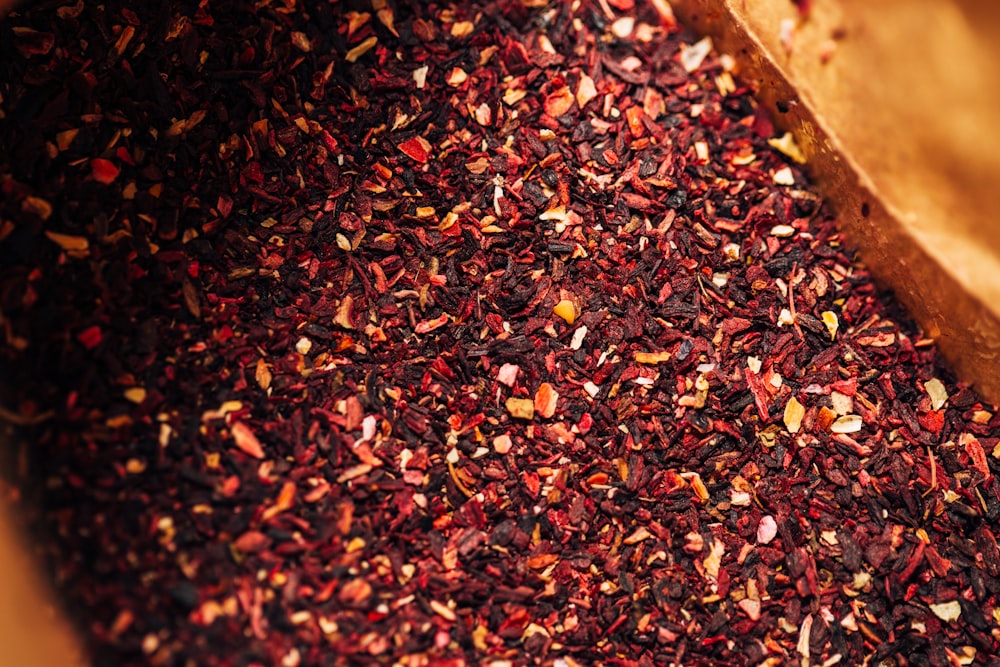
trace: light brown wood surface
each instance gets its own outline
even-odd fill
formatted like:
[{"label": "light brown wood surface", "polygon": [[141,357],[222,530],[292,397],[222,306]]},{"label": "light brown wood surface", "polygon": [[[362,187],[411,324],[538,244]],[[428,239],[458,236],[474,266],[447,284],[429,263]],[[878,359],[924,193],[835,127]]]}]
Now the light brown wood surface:
[{"label": "light brown wood surface", "polygon": [[75,667],[84,665],[76,639],[63,615],[54,604],[54,597],[41,580],[38,573],[38,563],[27,543],[13,527],[7,508],[0,508],[0,648],[0,664],[21,667]]}]

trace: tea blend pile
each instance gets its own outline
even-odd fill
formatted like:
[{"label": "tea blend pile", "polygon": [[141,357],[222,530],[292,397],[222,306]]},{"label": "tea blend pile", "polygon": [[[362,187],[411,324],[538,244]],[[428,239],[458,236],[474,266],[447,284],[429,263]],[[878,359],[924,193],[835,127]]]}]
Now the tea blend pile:
[{"label": "tea blend pile", "polygon": [[434,3],[255,2],[83,3],[34,2],[0,23],[0,346],[7,471],[4,492],[37,536],[37,549],[90,648],[95,665],[857,665],[994,665],[1000,644],[998,429],[1000,416],[941,367],[932,342],[876,291],[841,239],[835,220],[806,182],[795,142],[778,132],[731,72],[732,62],[672,23],[668,6],[607,0]]}]

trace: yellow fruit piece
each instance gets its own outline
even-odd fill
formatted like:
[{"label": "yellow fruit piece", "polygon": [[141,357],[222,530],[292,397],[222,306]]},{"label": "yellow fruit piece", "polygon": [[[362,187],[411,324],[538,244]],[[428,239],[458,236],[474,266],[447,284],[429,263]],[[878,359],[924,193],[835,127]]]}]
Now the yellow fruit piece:
[{"label": "yellow fruit piece", "polygon": [[664,351],[660,351],[658,352],[635,352],[635,361],[640,364],[654,365],[668,361],[671,357],[671,353]]},{"label": "yellow fruit piece", "polygon": [[570,299],[563,299],[556,304],[553,309],[553,313],[563,319],[568,324],[572,325],[575,321],[577,314],[575,305]]},{"label": "yellow fruit piece", "polygon": [[512,417],[519,419],[531,420],[534,416],[534,402],[532,399],[520,398],[509,398],[506,402],[506,406],[508,411]]},{"label": "yellow fruit piece", "polygon": [[794,434],[798,432],[800,428],[802,420],[805,414],[805,408],[795,397],[791,397],[787,403],[784,411],[783,420],[789,432]]},{"label": "yellow fruit piece", "polygon": [[127,400],[136,404],[140,404],[145,400],[147,392],[144,388],[138,387],[133,387],[125,390],[124,395]]},{"label": "yellow fruit piece", "polygon": [[839,328],[839,321],[837,315],[831,311],[824,311],[821,316],[824,323],[833,341]]}]

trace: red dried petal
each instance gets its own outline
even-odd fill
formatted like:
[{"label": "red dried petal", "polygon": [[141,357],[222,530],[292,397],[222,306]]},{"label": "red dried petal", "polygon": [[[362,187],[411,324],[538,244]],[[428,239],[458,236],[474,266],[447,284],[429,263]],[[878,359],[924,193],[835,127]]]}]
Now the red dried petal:
[{"label": "red dried petal", "polygon": [[943,557],[935,547],[931,546],[925,550],[926,559],[931,568],[938,577],[943,577],[947,576],[952,564],[950,560]]},{"label": "red dried petal", "polygon": [[339,148],[339,144],[336,139],[327,130],[322,130],[321,137],[326,148],[330,151],[337,151]]},{"label": "red dried petal", "polygon": [[769,419],[768,408],[769,396],[762,380],[758,374],[749,369],[744,369],[744,375],[750,390],[754,398],[756,407],[761,418],[766,421]]},{"label": "red dried petal", "polygon": [[100,328],[96,325],[87,328],[77,334],[77,339],[86,349],[91,350],[97,347],[102,342],[102,333]]},{"label": "red dried petal", "polygon": [[985,452],[982,446],[976,438],[971,436],[963,436],[965,452],[969,455],[972,465],[975,469],[983,474],[988,480],[991,476]]},{"label": "red dried petal", "polygon": [[119,175],[120,171],[116,165],[110,161],[102,158],[95,158],[91,160],[92,175],[94,179],[100,183],[107,185],[113,183]]},{"label": "red dried petal", "polygon": [[232,210],[233,206],[233,199],[227,195],[224,194],[219,196],[216,207],[222,217],[228,217]]},{"label": "red dried petal", "polygon": [[421,137],[414,137],[401,143],[397,147],[401,152],[417,162],[424,163],[428,162],[431,147],[428,141]]},{"label": "red dried petal", "polygon": [[522,475],[522,481],[525,487],[525,489],[533,498],[537,498],[541,487],[541,483],[538,475],[532,472],[527,472]]},{"label": "red dried petal", "polygon": [[126,164],[130,166],[135,166],[135,161],[125,146],[119,146],[115,152],[115,156],[120,160]]},{"label": "red dried petal", "polygon": [[935,434],[940,433],[944,426],[945,420],[944,410],[933,410],[917,417],[922,428]]}]

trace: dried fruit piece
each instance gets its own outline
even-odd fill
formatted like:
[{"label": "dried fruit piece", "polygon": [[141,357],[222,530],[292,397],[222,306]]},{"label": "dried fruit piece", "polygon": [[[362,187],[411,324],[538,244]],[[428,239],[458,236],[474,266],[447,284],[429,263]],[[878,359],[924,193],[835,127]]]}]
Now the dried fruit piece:
[{"label": "dried fruit piece", "polygon": [[518,419],[531,420],[534,418],[534,403],[531,399],[517,398],[512,397],[507,399],[506,404],[506,408],[511,416]]},{"label": "dried fruit piece", "polygon": [[553,221],[564,222],[568,220],[568,214],[564,205],[560,205],[546,210],[539,215],[539,219],[543,221]]},{"label": "dried fruit piece", "polygon": [[978,471],[988,480],[992,475],[988,465],[988,461],[984,449],[978,439],[971,434],[967,433],[962,433],[959,438],[959,444],[962,445],[970,459],[971,464],[974,469]]},{"label": "dried fruit piece", "polygon": [[58,245],[64,250],[71,254],[75,254],[86,253],[89,249],[89,242],[87,238],[80,236],[70,235],[47,231],[45,233],[47,237]]},{"label": "dried fruit piece", "polygon": [[475,27],[473,23],[469,21],[456,21],[452,26],[450,32],[453,37],[459,38],[467,36],[471,34]]},{"label": "dried fruit piece", "polygon": [[717,539],[713,539],[710,552],[705,558],[703,562],[703,566],[706,573],[713,578],[718,578],[721,565],[722,557],[725,553],[725,546],[723,542]]},{"label": "dried fruit piece", "polygon": [[810,664],[811,646],[810,638],[813,621],[813,614],[808,614],[803,620],[799,629],[799,637],[796,649],[802,657],[802,664]]},{"label": "dried fruit piece", "polygon": [[931,399],[932,410],[940,410],[945,404],[949,397],[946,389],[941,381],[936,378],[932,378],[924,382],[924,387]]},{"label": "dried fruit piece", "polygon": [[132,387],[125,390],[124,395],[127,400],[136,404],[140,404],[144,402],[148,392],[142,387]]},{"label": "dried fruit piece", "polygon": [[552,385],[547,382],[542,382],[535,395],[534,402],[534,410],[541,418],[551,418],[555,413],[559,396]]},{"label": "dried fruit piece", "polygon": [[513,388],[516,382],[518,373],[520,369],[516,364],[505,363],[500,368],[497,375],[497,381],[511,388]]},{"label": "dried fruit piece", "polygon": [[611,27],[611,32],[620,39],[626,39],[631,35],[635,27],[635,21],[634,17],[628,16],[624,16],[616,20],[615,20]]},{"label": "dried fruit piece", "polygon": [[340,601],[346,604],[360,605],[368,601],[373,592],[371,584],[363,578],[358,577],[348,579],[343,583],[337,596]]},{"label": "dried fruit piece", "polygon": [[503,94],[503,102],[509,106],[513,106],[526,97],[528,91],[518,88],[507,88]]},{"label": "dried fruit piece", "polygon": [[449,322],[448,314],[444,313],[437,318],[420,322],[416,326],[414,331],[418,334],[425,334],[435,330],[443,326]]},{"label": "dried fruit piece", "polygon": [[262,515],[261,520],[266,522],[275,516],[293,507],[294,503],[294,499],[297,489],[297,485],[292,481],[286,481],[282,486],[281,490],[274,504],[266,509]]},{"label": "dried fruit piece", "polygon": [[834,412],[838,415],[848,415],[852,413],[854,409],[854,402],[851,397],[833,389],[830,393],[830,399]]},{"label": "dried fruit piece", "polygon": [[[391,7],[386,6],[382,6],[377,8],[376,14],[380,21],[394,36],[399,37],[399,34],[394,24],[394,13]],[[373,2],[373,8],[376,3]]]},{"label": "dried fruit piece", "polygon": [[377,44],[378,38],[374,36],[370,36],[359,44],[348,51],[344,57],[347,62],[353,63],[370,50]]},{"label": "dried fruit piece", "polygon": [[791,433],[798,433],[802,420],[805,415],[805,407],[793,396],[787,401],[784,412],[783,419],[787,429]]},{"label": "dried fruit piece", "polygon": [[574,100],[574,96],[568,87],[564,86],[549,94],[546,98],[544,104],[545,113],[553,117],[558,117],[567,113],[572,107]]},{"label": "dried fruit piece", "polygon": [[682,47],[680,55],[681,64],[688,73],[693,72],[699,68],[704,60],[711,51],[713,46],[712,41],[710,37],[705,37],[693,45],[686,47]]},{"label": "dried fruit piece", "polygon": [[646,131],[645,125],[643,121],[645,115],[643,109],[638,106],[631,106],[626,111],[626,119],[630,134],[635,138],[639,138],[645,135]]},{"label": "dried fruit piece", "polygon": [[291,31],[291,39],[293,46],[294,46],[301,51],[306,53],[311,52],[312,48],[311,42],[306,34],[300,31]]},{"label": "dried fruit piece", "polygon": [[761,613],[761,604],[760,600],[753,600],[748,598],[744,598],[737,603],[739,607],[747,616],[750,620],[755,621],[759,620]]},{"label": "dried fruit piece", "polygon": [[21,202],[21,210],[35,215],[43,221],[48,220],[51,216],[53,210],[52,206],[48,200],[38,197],[32,196],[28,196]]},{"label": "dried fruit piece", "polygon": [[267,390],[270,386],[272,379],[272,375],[268,366],[264,359],[259,359],[255,368],[255,380],[262,389]]},{"label": "dried fruit piece", "polygon": [[953,600],[945,602],[929,604],[929,607],[936,616],[943,621],[948,622],[952,622],[957,621],[960,617],[962,612],[961,605],[958,600]]},{"label": "dried fruit piece", "polygon": [[780,138],[769,138],[767,143],[796,162],[802,164],[806,163],[806,158],[796,142],[793,136],[790,132],[786,132]]},{"label": "dried fruit piece", "polygon": [[258,439],[251,429],[243,423],[237,421],[231,425],[230,430],[235,442],[236,447],[246,454],[254,458],[261,459],[265,458],[265,453]]},{"label": "dried fruit piece", "polygon": [[786,166],[774,172],[772,179],[775,184],[789,186],[795,185],[795,178],[791,169]]},{"label": "dried fruit piece", "polygon": [[769,544],[777,534],[777,524],[774,517],[770,515],[765,515],[759,521],[756,534],[756,539],[759,544]]},{"label": "dried fruit piece", "polygon": [[432,600],[428,603],[434,612],[446,620],[452,622],[457,621],[457,616],[453,610],[445,604],[436,600]]},{"label": "dried fruit piece", "polygon": [[454,67],[448,74],[446,78],[446,83],[451,86],[456,87],[468,80],[468,74],[462,69],[458,67]]},{"label": "dried fruit piece", "polygon": [[500,455],[506,454],[512,449],[512,441],[509,435],[505,434],[494,437],[493,444],[494,450]]},{"label": "dried fruit piece", "polygon": [[698,473],[692,473],[690,482],[692,489],[700,502],[706,502],[710,499],[710,495],[706,486]]},{"label": "dried fruit piece", "polygon": [[429,67],[425,65],[426,66],[419,67],[413,70],[412,75],[416,88],[419,90],[424,88],[426,84],[426,78],[429,71]]},{"label": "dried fruit piece", "polygon": [[839,320],[835,312],[829,311],[825,311],[821,313],[822,320],[830,335],[831,340],[834,340],[839,327]]},{"label": "dried fruit piece", "polygon": [[233,541],[233,547],[242,552],[247,553],[257,553],[266,549],[271,545],[272,541],[268,536],[261,532],[256,530],[250,530],[245,532]]},{"label": "dried fruit piece", "polygon": [[312,347],[312,341],[305,337],[300,337],[295,345],[295,348],[298,353],[304,355],[308,354]]},{"label": "dried fruit piece", "polygon": [[634,357],[636,362],[640,364],[654,365],[666,362],[671,358],[671,354],[666,351],[661,351],[657,352],[635,352]]},{"label": "dried fruit piece", "polygon": [[533,569],[543,569],[559,561],[558,555],[550,553],[543,553],[537,555],[528,557],[526,560],[526,564]]},{"label": "dried fruit piece", "polygon": [[575,304],[570,299],[561,299],[553,308],[553,313],[563,319],[566,323],[571,325],[574,323],[577,316],[577,312]]},{"label": "dried fruit piece", "polygon": [[344,296],[338,307],[336,316],[334,318],[334,322],[345,329],[354,329],[352,312],[354,300],[350,293]]},{"label": "dried fruit piece", "polygon": [[593,79],[588,74],[582,74],[578,84],[575,96],[578,105],[581,109],[587,105],[590,101],[597,97],[598,93]]},{"label": "dried fruit piece", "polygon": [[624,539],[624,543],[629,545],[636,544],[653,536],[644,526],[640,526],[631,534]]},{"label": "dried fruit piece", "polygon": [[856,433],[862,429],[863,421],[861,417],[857,415],[844,415],[835,420],[831,425],[830,429],[833,433],[844,434]]}]

